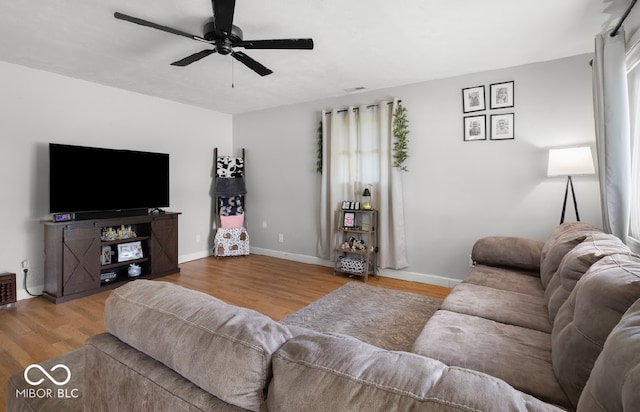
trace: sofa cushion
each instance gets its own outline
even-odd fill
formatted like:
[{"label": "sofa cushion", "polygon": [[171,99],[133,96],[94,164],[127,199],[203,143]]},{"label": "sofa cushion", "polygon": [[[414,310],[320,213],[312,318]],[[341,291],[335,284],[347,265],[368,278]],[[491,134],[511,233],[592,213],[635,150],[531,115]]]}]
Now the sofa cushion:
[{"label": "sofa cushion", "polygon": [[136,280],[114,290],[107,300],[105,308],[105,324],[107,331],[124,342],[164,364],[203,389],[226,402],[247,409],[257,411],[264,406],[264,393],[271,375],[271,355],[282,343],[292,336],[286,327],[255,311],[230,305],[208,295],[165,282]]},{"label": "sofa cushion", "polygon": [[555,274],[562,260],[567,253],[586,238],[587,235],[601,231],[588,224],[579,222],[571,222],[559,225],[554,229],[549,238],[545,243],[541,252],[540,275],[543,287],[546,289],[549,283]]},{"label": "sofa cushion", "polygon": [[593,264],[577,283],[568,299],[559,310],[554,325],[552,335],[552,354],[553,366],[557,377],[572,403],[576,405],[596,359],[600,353],[608,335],[631,305],[640,297],[640,259],[633,256],[621,255],[610,255]]},{"label": "sofa cushion", "polygon": [[548,315],[546,304],[543,296],[536,296],[467,283],[461,283],[452,290],[442,303],[441,308],[448,311],[466,314],[497,321],[502,323],[519,326],[545,332],[550,334],[552,327]]},{"label": "sofa cushion", "polygon": [[535,240],[516,237],[496,236],[488,236],[480,239],[476,241],[472,249],[472,260],[476,263],[491,266],[517,268],[538,273],[540,268],[540,260],[542,248],[545,243]]},{"label": "sofa cushion", "polygon": [[544,291],[539,276],[532,276],[529,271],[511,269],[495,267],[478,264],[473,267],[465,278],[462,283],[467,283],[530,295],[537,297],[544,297]]},{"label": "sofa cushion", "polygon": [[640,355],[640,300],[637,300],[629,309],[615,327],[607,339],[603,349],[595,364],[578,403],[578,412],[629,411],[638,410],[640,403]]},{"label": "sofa cushion", "polygon": [[470,370],[454,367],[448,367],[438,361],[406,352],[387,351],[343,335],[311,333],[297,336],[286,342],[273,356],[274,375],[269,387],[268,408],[274,411],[379,411],[384,412],[392,410],[467,411],[560,411],[556,407],[544,403],[518,391],[496,378]]},{"label": "sofa cushion", "polygon": [[439,360],[448,365],[471,369],[497,377],[519,390],[551,403],[567,407],[570,403],[556,378],[551,363],[551,334],[463,314],[440,310],[429,320],[415,343],[412,352]]},{"label": "sofa cushion", "polygon": [[570,295],[575,286],[578,281],[593,264],[605,256],[609,255],[622,253],[627,254],[631,253],[628,247],[620,240],[616,237],[610,234],[600,233],[595,233],[587,236],[584,241],[577,245],[565,255],[561,262],[555,275],[550,281],[545,291],[545,299],[548,306],[549,318],[552,323],[555,319],[557,312]]}]

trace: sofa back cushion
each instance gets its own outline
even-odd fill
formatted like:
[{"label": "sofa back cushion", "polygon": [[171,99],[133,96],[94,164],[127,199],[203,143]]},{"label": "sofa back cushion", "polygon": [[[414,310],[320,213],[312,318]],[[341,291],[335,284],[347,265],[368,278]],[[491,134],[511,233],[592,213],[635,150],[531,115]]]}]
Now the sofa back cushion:
[{"label": "sofa back cushion", "polygon": [[448,367],[437,360],[406,352],[384,350],[344,335],[310,332],[296,336],[284,344],[273,356],[273,378],[269,387],[268,408],[272,411],[361,411],[374,412],[427,410],[432,411],[490,411],[494,412],[521,411],[561,411],[555,407],[514,389],[504,381],[482,373],[458,367]]},{"label": "sofa back cushion", "polygon": [[545,299],[547,303],[549,314],[549,320],[553,324],[558,311],[570,295],[578,281],[593,264],[605,256],[615,254],[630,254],[631,252],[627,246],[618,238],[614,235],[602,233],[594,233],[587,236],[584,241],[578,244],[565,255],[560,264],[555,276],[552,277],[545,291]]},{"label": "sofa back cushion", "polygon": [[542,248],[540,266],[540,275],[542,284],[545,290],[551,280],[555,275],[560,264],[565,255],[578,244],[582,242],[587,235],[600,231],[594,227],[588,224],[580,222],[570,222],[559,225],[555,228]]},{"label": "sofa back cushion", "polygon": [[637,300],[625,314],[606,340],[604,347],[594,366],[590,377],[583,391],[578,404],[577,412],[628,411],[638,410],[640,403],[640,300]]},{"label": "sofa back cushion", "polygon": [[552,331],[552,364],[557,378],[571,402],[576,405],[596,359],[599,355],[610,332],[633,303],[640,298],[640,259],[631,255],[609,255],[593,264],[577,283],[568,299],[559,310]]},{"label": "sofa back cushion", "polygon": [[273,352],[292,336],[286,327],[255,311],[229,305],[209,295],[165,282],[135,280],[113,291],[105,305],[105,324],[107,331],[129,345],[157,360],[208,392],[226,402],[249,410],[258,411],[265,406],[265,392],[271,376],[271,357]]}]

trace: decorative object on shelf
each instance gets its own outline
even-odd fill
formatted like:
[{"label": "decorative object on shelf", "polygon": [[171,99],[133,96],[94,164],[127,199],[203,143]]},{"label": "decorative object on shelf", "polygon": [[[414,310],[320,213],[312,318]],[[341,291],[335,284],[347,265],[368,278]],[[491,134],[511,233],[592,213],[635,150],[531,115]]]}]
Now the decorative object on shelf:
[{"label": "decorative object on shelf", "polygon": [[361,251],[359,252],[369,251],[373,251],[374,249],[372,245],[368,247],[363,239],[357,238],[352,236],[349,240],[347,240],[340,245],[340,250],[349,250],[354,252]]},{"label": "decorative object on shelf", "polygon": [[100,279],[101,283],[109,283],[113,281],[117,278],[117,273],[114,271],[107,271],[109,272],[104,272],[100,273]]},{"label": "decorative object on shelf", "polygon": [[365,269],[366,258],[363,256],[340,256],[339,261],[338,268],[342,271],[348,273],[352,273],[356,274],[359,273],[363,273]]},{"label": "decorative object on shelf", "polygon": [[548,168],[547,176],[567,176],[567,181],[565,189],[563,205],[561,214],[560,225],[564,222],[568,193],[570,186],[577,221],[580,221],[574,187],[572,181],[572,176],[579,175],[591,175],[595,173],[592,154],[589,146],[583,147],[552,149],[549,150]]},{"label": "decorative object on shelf", "polygon": [[106,265],[111,264],[112,260],[112,254],[113,252],[111,246],[106,245],[101,247],[101,265]]},{"label": "decorative object on shelf", "polygon": [[358,201],[343,201],[342,204],[342,210],[360,210],[361,208],[361,203]]},{"label": "decorative object on shelf", "polygon": [[134,264],[130,264],[128,268],[128,277],[136,277],[140,275],[141,275],[141,267],[138,265]]},{"label": "decorative object on shelf", "polygon": [[317,153],[316,164],[316,169],[317,173],[322,174],[323,168],[323,129],[322,120],[321,120],[318,127],[317,132],[317,145],[316,149]]},{"label": "decorative object on shelf", "polygon": [[355,227],[355,213],[351,212],[348,212],[344,213],[343,227],[346,228],[354,229]]},{"label": "decorative object on shelf", "polygon": [[490,117],[491,131],[490,140],[507,140],[514,139],[515,133],[515,128],[514,113],[507,113],[505,114],[492,114]]},{"label": "decorative object on shelf", "polygon": [[118,235],[116,230],[114,228],[110,227],[106,227],[102,229],[101,240],[104,241],[111,241],[116,240]]},{"label": "decorative object on shelf", "polygon": [[118,252],[118,262],[123,262],[131,260],[139,259],[143,258],[142,246],[140,240],[135,242],[117,244]]},{"label": "decorative object on shelf", "polygon": [[121,225],[117,230],[112,227],[106,227],[102,229],[101,236],[101,241],[109,241],[127,239],[133,238],[137,237],[137,233],[132,230],[130,226]]},{"label": "decorative object on shelf", "polygon": [[371,193],[370,186],[364,189],[362,196],[361,204],[363,210],[371,210],[372,208],[372,197]]},{"label": "decorative object on shelf", "polygon": [[393,144],[393,159],[394,161],[393,166],[403,171],[408,171],[405,162],[409,156],[408,151],[408,137],[409,131],[408,126],[407,111],[405,107],[400,104],[399,103],[393,115],[393,133],[395,140]]},{"label": "decorative object on shelf", "polygon": [[490,85],[490,109],[496,109],[514,107],[514,81],[510,81],[508,82],[496,83]]},{"label": "decorative object on shelf", "polygon": [[486,115],[477,115],[475,116],[467,116],[463,118],[463,140],[465,141],[486,140]]},{"label": "decorative object on shelf", "polygon": [[467,113],[472,112],[486,110],[485,95],[485,87],[483,84],[482,86],[478,86],[466,88],[462,89],[463,109],[463,113]]}]

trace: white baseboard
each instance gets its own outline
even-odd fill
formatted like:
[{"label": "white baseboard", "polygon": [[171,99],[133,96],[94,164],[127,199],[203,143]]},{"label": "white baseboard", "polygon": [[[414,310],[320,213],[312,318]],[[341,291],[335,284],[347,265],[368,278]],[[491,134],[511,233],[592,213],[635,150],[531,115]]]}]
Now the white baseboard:
[{"label": "white baseboard", "polygon": [[[381,276],[402,280],[412,281],[422,283],[452,288],[461,282],[461,279],[451,278],[440,276],[400,270],[386,269],[380,269]],[[328,260],[306,255],[295,254],[267,249],[251,247],[251,254],[263,255],[295,261],[303,263],[314,264],[330,267],[333,267],[333,262]]]},{"label": "white baseboard", "polygon": [[178,264],[182,263],[200,259],[208,257],[213,255],[212,251],[208,250],[206,251],[196,252],[191,254],[183,255],[178,256]]},{"label": "white baseboard", "polygon": [[18,301],[26,299],[30,299],[41,295],[44,289],[44,285],[37,285],[35,286],[28,286],[29,292],[30,292],[37,296],[33,296],[26,292],[27,291],[22,288],[18,288],[16,291],[16,300]]}]

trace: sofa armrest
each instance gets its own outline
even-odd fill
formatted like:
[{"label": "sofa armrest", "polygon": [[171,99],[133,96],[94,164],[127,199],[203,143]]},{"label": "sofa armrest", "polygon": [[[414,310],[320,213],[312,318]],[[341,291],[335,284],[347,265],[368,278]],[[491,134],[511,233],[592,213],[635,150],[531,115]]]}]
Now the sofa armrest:
[{"label": "sofa armrest", "polygon": [[263,411],[264,393],[271,374],[271,354],[292,336],[288,328],[255,311],[227,304],[209,295],[166,282],[146,280],[135,280],[113,291],[105,303],[105,326],[108,332],[123,342],[163,364],[223,401],[251,411]]},{"label": "sofa armrest", "polygon": [[517,268],[535,272],[539,272],[541,254],[544,243],[536,240],[517,237],[495,236],[490,236],[479,239],[474,245],[471,256],[474,263],[490,266]]}]

